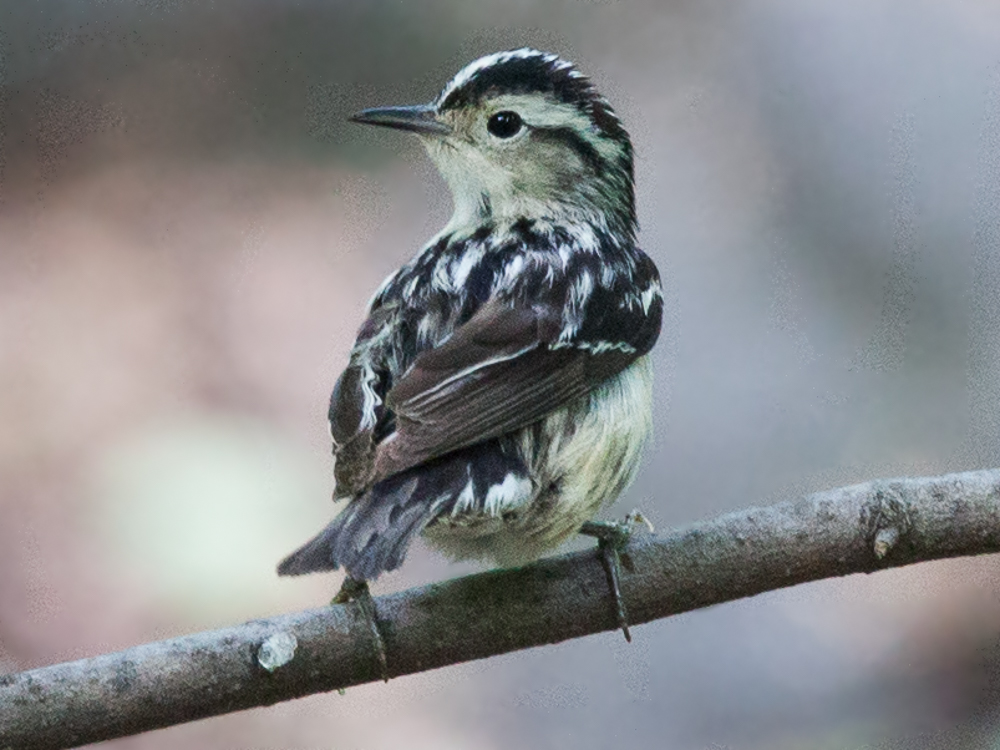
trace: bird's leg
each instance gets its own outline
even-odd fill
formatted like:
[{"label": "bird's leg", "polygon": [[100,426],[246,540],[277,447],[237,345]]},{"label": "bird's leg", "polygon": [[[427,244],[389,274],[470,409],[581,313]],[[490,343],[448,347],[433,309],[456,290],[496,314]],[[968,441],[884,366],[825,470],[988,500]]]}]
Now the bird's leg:
[{"label": "bird's leg", "polygon": [[367,622],[371,633],[380,667],[382,677],[385,682],[389,681],[385,643],[377,623],[377,613],[375,603],[371,595],[367,581],[356,579],[347,575],[339,591],[332,600],[330,604],[343,604],[353,601],[357,604]]},{"label": "bird's leg", "polygon": [[610,588],[614,599],[617,619],[626,641],[631,642],[627,613],[620,589],[620,550],[626,546],[632,534],[632,527],[637,524],[643,524],[652,532],[654,527],[639,511],[632,511],[620,522],[607,522],[587,521],[581,526],[579,533],[594,537],[598,540],[598,547],[608,578]]}]

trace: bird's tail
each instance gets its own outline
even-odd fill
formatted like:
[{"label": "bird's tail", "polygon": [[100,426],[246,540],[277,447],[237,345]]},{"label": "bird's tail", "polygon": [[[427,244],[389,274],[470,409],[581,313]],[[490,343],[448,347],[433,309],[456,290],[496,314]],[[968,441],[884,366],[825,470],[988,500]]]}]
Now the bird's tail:
[{"label": "bird's tail", "polygon": [[278,567],[278,575],[296,575],[344,568],[351,577],[357,580],[372,580],[382,573],[399,567],[413,538],[433,519],[450,508],[461,488],[459,472],[465,473],[465,462],[445,459],[397,475],[378,483],[363,495],[357,497],[318,535],[283,560]]}]

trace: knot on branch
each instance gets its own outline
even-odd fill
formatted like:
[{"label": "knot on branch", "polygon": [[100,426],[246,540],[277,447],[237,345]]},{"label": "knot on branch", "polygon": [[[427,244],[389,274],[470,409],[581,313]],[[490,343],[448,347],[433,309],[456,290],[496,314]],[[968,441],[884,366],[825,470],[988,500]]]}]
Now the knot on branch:
[{"label": "knot on branch", "polygon": [[909,505],[900,487],[890,484],[875,484],[870,500],[862,507],[861,524],[862,532],[877,561],[882,561],[912,529],[913,522]]},{"label": "knot on branch", "polygon": [[257,663],[270,674],[292,661],[299,643],[293,633],[283,631],[279,631],[266,639],[257,650]]}]

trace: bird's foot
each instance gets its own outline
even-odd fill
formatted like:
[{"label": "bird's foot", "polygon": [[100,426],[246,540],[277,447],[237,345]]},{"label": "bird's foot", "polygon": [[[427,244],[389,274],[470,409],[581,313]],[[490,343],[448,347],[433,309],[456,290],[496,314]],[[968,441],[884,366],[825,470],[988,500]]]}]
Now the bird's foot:
[{"label": "bird's foot", "polygon": [[377,622],[377,612],[374,600],[371,595],[367,581],[355,579],[347,575],[339,591],[332,600],[330,604],[345,604],[353,601],[358,605],[370,629],[382,677],[385,682],[389,681],[385,644]]},{"label": "bird's foot", "polygon": [[592,521],[585,522],[581,527],[579,533],[594,537],[598,540],[598,549],[608,577],[609,584],[614,600],[618,624],[626,640],[631,643],[631,638],[626,608],[620,591],[620,552],[627,544],[636,525],[644,525],[650,532],[654,531],[653,524],[642,514],[636,510],[628,514],[623,521],[602,522]]}]

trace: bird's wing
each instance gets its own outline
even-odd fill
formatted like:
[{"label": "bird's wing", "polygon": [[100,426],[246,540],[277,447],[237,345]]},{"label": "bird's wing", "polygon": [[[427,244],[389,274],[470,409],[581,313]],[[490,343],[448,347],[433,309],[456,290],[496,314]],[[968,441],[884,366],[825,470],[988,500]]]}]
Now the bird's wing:
[{"label": "bird's wing", "polygon": [[601,331],[591,326],[593,337],[583,338],[564,335],[564,307],[539,303],[520,305],[496,298],[485,303],[471,319],[440,345],[417,356],[411,368],[387,394],[386,405],[396,416],[395,430],[376,449],[373,479],[377,481],[444,454],[527,426],[585,394],[649,350],[659,330],[660,309],[635,311],[636,321],[628,335],[643,338],[634,345],[619,336],[609,341],[600,337]]},{"label": "bird's wing", "polygon": [[391,334],[397,309],[395,305],[375,306],[360,329],[352,351],[351,361],[339,377],[331,395],[328,416],[335,457],[336,497],[354,495],[369,486],[374,467],[375,446],[381,436],[391,432],[394,416],[385,406],[385,397],[390,385],[389,364],[384,353],[388,343],[379,339]]}]

